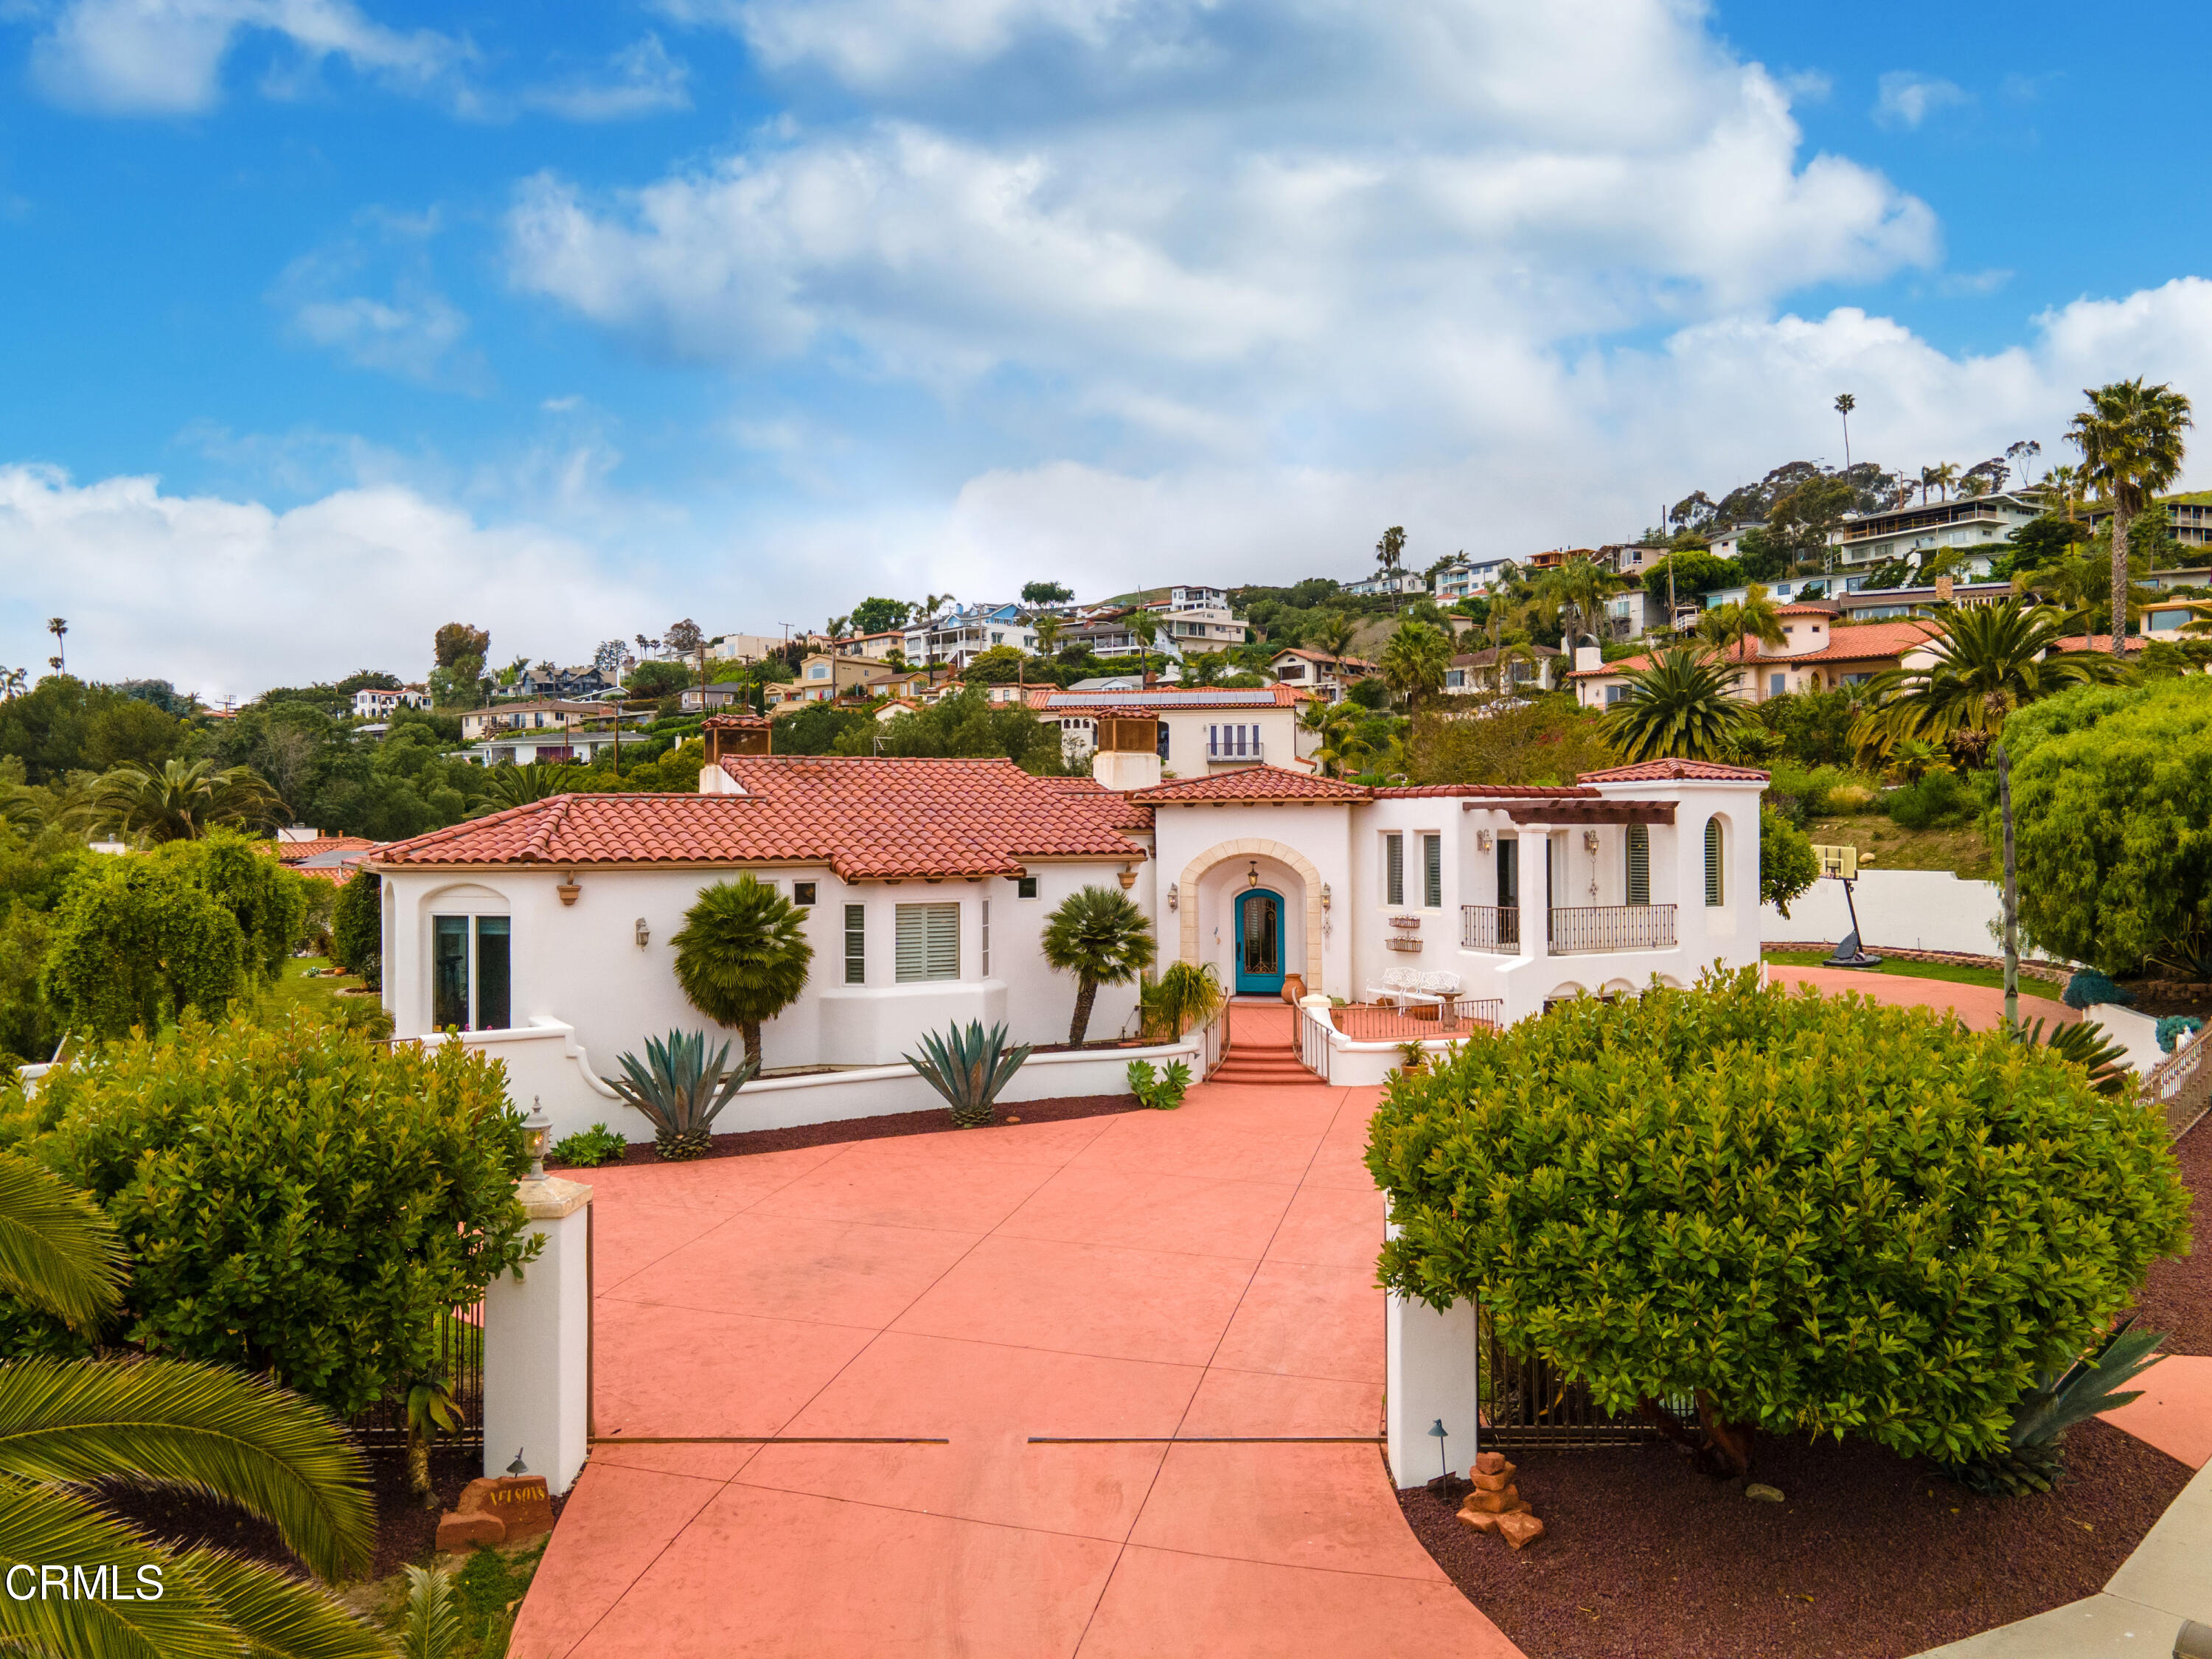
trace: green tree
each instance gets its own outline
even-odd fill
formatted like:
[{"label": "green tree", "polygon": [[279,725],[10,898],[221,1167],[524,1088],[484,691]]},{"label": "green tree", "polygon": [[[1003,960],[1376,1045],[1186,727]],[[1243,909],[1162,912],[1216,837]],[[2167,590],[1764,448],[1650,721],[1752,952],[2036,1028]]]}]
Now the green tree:
[{"label": "green tree", "polygon": [[1751,720],[1750,709],[1733,695],[1736,671],[1699,648],[1685,646],[1665,651],[1646,669],[1627,671],[1626,694],[1603,714],[1601,730],[1621,760],[1629,763],[1667,757],[1723,762],[1733,754],[1738,734]]},{"label": "green tree", "polygon": [[1684,601],[1693,600],[1704,592],[1732,586],[1741,579],[1736,564],[1703,550],[1686,550],[1673,552],[1648,568],[1642,578],[1646,592],[1662,602],[1669,598],[1671,576],[1673,597]]},{"label": "green tree", "polygon": [[658,659],[641,662],[632,670],[623,685],[629,697],[641,700],[657,699],[680,693],[690,686],[692,676],[683,663]]},{"label": "green tree", "polygon": [[1406,743],[1409,781],[1417,785],[1468,784],[1559,787],[1573,785],[1580,773],[1613,765],[1615,758],[1605,744],[1600,716],[1578,708],[1571,693],[1552,693],[1534,696],[1493,699],[1477,719],[1416,716]]},{"label": "green tree", "polygon": [[145,836],[157,842],[198,838],[218,825],[268,826],[276,821],[283,804],[261,778],[243,767],[219,769],[208,760],[186,761],[172,758],[156,772],[137,767],[122,768],[101,779],[102,809],[109,823],[124,836]]},{"label": "green tree", "polygon": [[[199,1659],[251,1652],[277,1659],[383,1659],[389,1645],[319,1586],[225,1552],[163,1545],[111,1510],[102,1492],[147,1487],[214,1497],[272,1525],[286,1547],[317,1575],[360,1572],[369,1561],[374,1528],[362,1456],[324,1413],[260,1381],[222,1368],[165,1358],[133,1362],[23,1358],[0,1367],[1,1472],[9,1496],[0,1510],[0,1549],[12,1561],[102,1564],[111,1586],[133,1593],[17,1600],[4,1619],[11,1645],[27,1652]],[[89,1331],[121,1303],[125,1266],[113,1226],[80,1195],[25,1158],[0,1156],[0,1287],[12,1301]]]},{"label": "green tree", "polygon": [[86,869],[72,884],[56,913],[40,981],[42,993],[70,1028],[99,1038],[118,1038],[137,1027],[150,1036],[189,1009],[219,1017],[246,985],[246,941],[237,919],[187,870],[170,862],[125,856]]},{"label": "green tree", "polygon": [[2082,478],[2112,508],[2111,595],[2111,653],[2124,658],[2129,583],[2129,534],[2131,520],[2179,477],[2185,451],[2185,432],[2193,424],[2190,399],[2164,385],[2147,387],[2141,377],[2084,391],[2089,406],[2075,416],[2066,435],[2082,452]]},{"label": "green tree", "polygon": [[87,728],[84,761],[89,769],[105,772],[127,764],[155,770],[173,756],[190,736],[185,724],[147,702],[127,697],[110,704],[92,716]]},{"label": "green tree", "polygon": [[1011,645],[999,645],[976,654],[962,672],[963,684],[1014,684],[1030,672],[1031,659],[1018,647]]},{"label": "green tree", "polygon": [[366,869],[357,871],[339,891],[331,928],[333,961],[374,989],[380,986],[381,951],[381,909],[380,876]]},{"label": "green tree", "polygon": [[536,1252],[513,1185],[527,1169],[520,1115],[508,1105],[500,1064],[455,1044],[390,1047],[301,1010],[271,1023],[182,1021],[173,1042],[136,1036],[57,1068],[40,1085],[58,1126],[36,1147],[40,1158],[100,1204],[131,1255],[129,1340],[154,1350],[263,1374],[348,1418],[433,1368],[438,1320]]},{"label": "green tree", "polygon": [[1537,600],[1547,621],[1556,621],[1564,610],[1574,617],[1577,635],[1597,642],[1602,638],[1599,631],[1605,600],[1619,586],[1617,579],[1591,559],[1573,558],[1546,572],[1537,588]]},{"label": "green tree", "polygon": [[1332,657],[1341,658],[1349,653],[1358,627],[1356,618],[1340,611],[1328,611],[1321,613],[1313,627],[1307,631],[1305,637],[1310,647]]},{"label": "green tree", "polygon": [[1073,590],[1057,582],[1040,580],[1027,583],[1021,588],[1020,596],[1023,603],[1039,605],[1069,603],[1075,598]]},{"label": "green tree", "polygon": [[[2152,1261],[2185,1248],[2188,1201],[2160,1115],[2113,1105],[2063,1055],[1927,1011],[1763,988],[1753,968],[1614,1002],[1581,998],[1459,1050],[1389,1090],[1370,1127],[1368,1161],[1396,1224],[1379,1263],[1388,1289],[1440,1309],[1479,1295],[1500,1345],[1585,1382],[1602,1409],[1652,1416],[1721,1474],[1750,1468],[1756,1432],[1866,1437],[1899,1453],[1959,1462],[2004,1449],[2014,1408],[2045,1371],[2095,1344],[2136,1293]],[[1696,1420],[1684,1423],[1662,1402],[1694,1399]]]},{"label": "green tree", "polygon": [[2212,975],[2212,680],[2194,674],[2134,685],[2088,685],[2065,691],[2011,714],[2002,737],[2010,757],[2021,921],[2037,946],[2118,975],[2165,963],[2189,979]]},{"label": "green tree", "polygon": [[1049,915],[1042,937],[1042,951],[1047,963],[1057,971],[1076,975],[1078,988],[1068,1041],[1079,1046],[1085,1040],[1098,986],[1128,984],[1154,963],[1157,950],[1148,919],[1127,894],[1112,888],[1089,884],[1062,901]]},{"label": "green tree", "polygon": [[850,615],[851,626],[859,634],[880,633],[904,626],[912,614],[913,607],[908,603],[890,599],[870,597],[854,606]]},{"label": "green tree", "polygon": [[688,1000],[708,1018],[741,1030],[746,1060],[757,1070],[762,1060],[760,1025],[797,1000],[807,981],[813,950],[805,935],[804,914],[774,889],[746,872],[733,882],[719,882],[705,889],[686,915],[684,926],[674,937],[677,978]]},{"label": "green tree", "polygon": [[1454,649],[1448,632],[1425,622],[1408,621],[1399,626],[1383,647],[1379,665],[1384,683],[1412,708],[1422,708],[1443,692]]},{"label": "green tree", "polygon": [[[1765,587],[1755,582],[1747,586],[1744,599],[1719,608],[1721,616],[1725,619],[1729,636],[1741,643],[1734,654],[1737,659],[1748,664],[1753,659],[1748,641],[1754,637],[1769,647],[1781,647],[1787,637],[1778,609]],[[1754,702],[1760,697],[1757,673],[1753,672]]]},{"label": "green tree", "polygon": [[1760,811],[1760,895],[1762,902],[1773,904],[1785,920],[1789,917],[1789,905],[1810,888],[1820,872],[1808,838],[1797,826],[1762,802]]},{"label": "green tree", "polygon": [[243,968],[248,977],[264,984],[275,980],[303,939],[309,905],[308,878],[286,868],[258,844],[231,830],[217,829],[198,842],[170,843],[154,856],[156,860],[184,872],[229,911],[240,929]]}]

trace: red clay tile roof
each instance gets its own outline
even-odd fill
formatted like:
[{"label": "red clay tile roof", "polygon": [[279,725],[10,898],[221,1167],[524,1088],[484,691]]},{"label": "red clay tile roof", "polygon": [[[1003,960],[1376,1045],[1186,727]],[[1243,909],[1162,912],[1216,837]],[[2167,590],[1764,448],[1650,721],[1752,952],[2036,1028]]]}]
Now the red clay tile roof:
[{"label": "red clay tile roof", "polygon": [[581,794],[554,797],[385,847],[369,862],[379,867],[517,864],[538,865],[825,863],[842,879],[1018,873],[1028,858],[1142,859],[1145,851],[1121,832],[1135,823],[1129,804],[1093,783],[1033,777],[1005,759],[895,759],[746,756],[724,757],[721,767],[746,792],[741,795]]},{"label": "red clay tile roof", "polygon": [[1265,763],[1206,776],[1176,780],[1131,793],[1132,801],[1152,805],[1222,801],[1250,803],[1366,800],[1375,792],[1356,784]]},{"label": "red clay tile roof", "polygon": [[[1941,634],[1941,627],[1931,621],[1900,619],[1850,626],[1835,630],[1822,649],[1795,654],[1769,653],[1757,640],[1733,641],[1721,655],[1732,663],[1767,666],[1893,659]],[[1597,669],[1575,670],[1568,678],[1588,678],[1618,675],[1650,667],[1653,659],[1648,653],[1606,663]]]},{"label": "red clay tile roof", "polygon": [[1616,782],[1683,781],[1766,781],[1770,774],[1759,769],[1700,761],[1668,758],[1581,774],[1578,781],[1586,785]]},{"label": "red clay tile roof", "polygon": [[337,836],[297,841],[260,843],[261,849],[276,856],[288,866],[327,853],[368,849],[379,844],[372,840],[361,837]]},{"label": "red clay tile roof", "polygon": [[1510,799],[1534,799],[1564,798],[1597,798],[1597,790],[1580,786],[1565,787],[1440,785],[1437,786],[1391,786],[1373,787],[1370,793],[1376,799],[1435,797]]}]

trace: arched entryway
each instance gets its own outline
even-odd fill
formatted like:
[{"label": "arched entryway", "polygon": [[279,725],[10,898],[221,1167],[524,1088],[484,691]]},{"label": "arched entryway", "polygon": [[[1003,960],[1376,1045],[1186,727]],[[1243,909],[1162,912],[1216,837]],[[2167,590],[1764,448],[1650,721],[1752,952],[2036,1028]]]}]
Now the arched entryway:
[{"label": "arched entryway", "polygon": [[1308,988],[1318,988],[1322,981],[1322,877],[1317,866],[1295,847],[1271,839],[1246,837],[1219,843],[1187,863],[1177,883],[1182,960],[1193,963],[1218,957],[1219,944],[1207,947],[1201,939],[1201,909],[1216,905],[1206,921],[1204,939],[1218,939],[1233,928],[1236,915],[1232,899],[1223,904],[1219,892],[1206,897],[1208,888],[1218,889],[1220,881],[1206,882],[1207,872],[1232,860],[1256,879],[1241,879],[1235,885],[1238,893],[1262,887],[1279,894],[1284,923],[1282,971],[1299,973]]},{"label": "arched entryway", "polygon": [[1248,888],[1235,896],[1235,954],[1234,993],[1240,995],[1276,995],[1281,992],[1285,971],[1284,958],[1285,931],[1283,896],[1269,887]]}]

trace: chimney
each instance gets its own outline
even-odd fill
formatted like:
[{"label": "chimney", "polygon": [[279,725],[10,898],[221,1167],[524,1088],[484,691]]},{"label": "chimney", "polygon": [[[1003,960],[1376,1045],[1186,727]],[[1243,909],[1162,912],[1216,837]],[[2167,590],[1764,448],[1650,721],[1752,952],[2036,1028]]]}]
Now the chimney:
[{"label": "chimney", "polygon": [[1597,670],[1602,666],[1602,650],[1598,645],[1578,645],[1574,648],[1574,671],[1579,672]]},{"label": "chimney", "polygon": [[1162,781],[1162,768],[1158,749],[1159,732],[1158,720],[1146,710],[1101,715],[1097,720],[1097,745],[1092,758],[1092,779],[1107,790],[1122,793],[1149,787]]}]

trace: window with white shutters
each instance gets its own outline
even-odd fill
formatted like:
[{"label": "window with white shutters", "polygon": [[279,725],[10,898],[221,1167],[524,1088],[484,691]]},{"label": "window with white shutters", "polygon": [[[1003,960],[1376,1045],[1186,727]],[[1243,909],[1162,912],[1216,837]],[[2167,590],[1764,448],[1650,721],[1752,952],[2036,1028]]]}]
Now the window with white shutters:
[{"label": "window with white shutters", "polygon": [[1434,834],[1425,834],[1420,836],[1423,866],[1423,906],[1429,908],[1441,908],[1443,905],[1443,882],[1441,836]]},{"label": "window with white shutters", "polygon": [[959,904],[956,903],[902,904],[896,906],[895,978],[899,982],[956,980],[959,977]]},{"label": "window with white shutters", "polygon": [[1404,853],[1402,835],[1394,832],[1383,836],[1385,866],[1385,904],[1401,908],[1404,903]]},{"label": "window with white shutters", "polygon": [[1650,902],[1649,830],[1645,824],[1632,823],[1626,827],[1626,902],[1632,906],[1648,906]]}]

